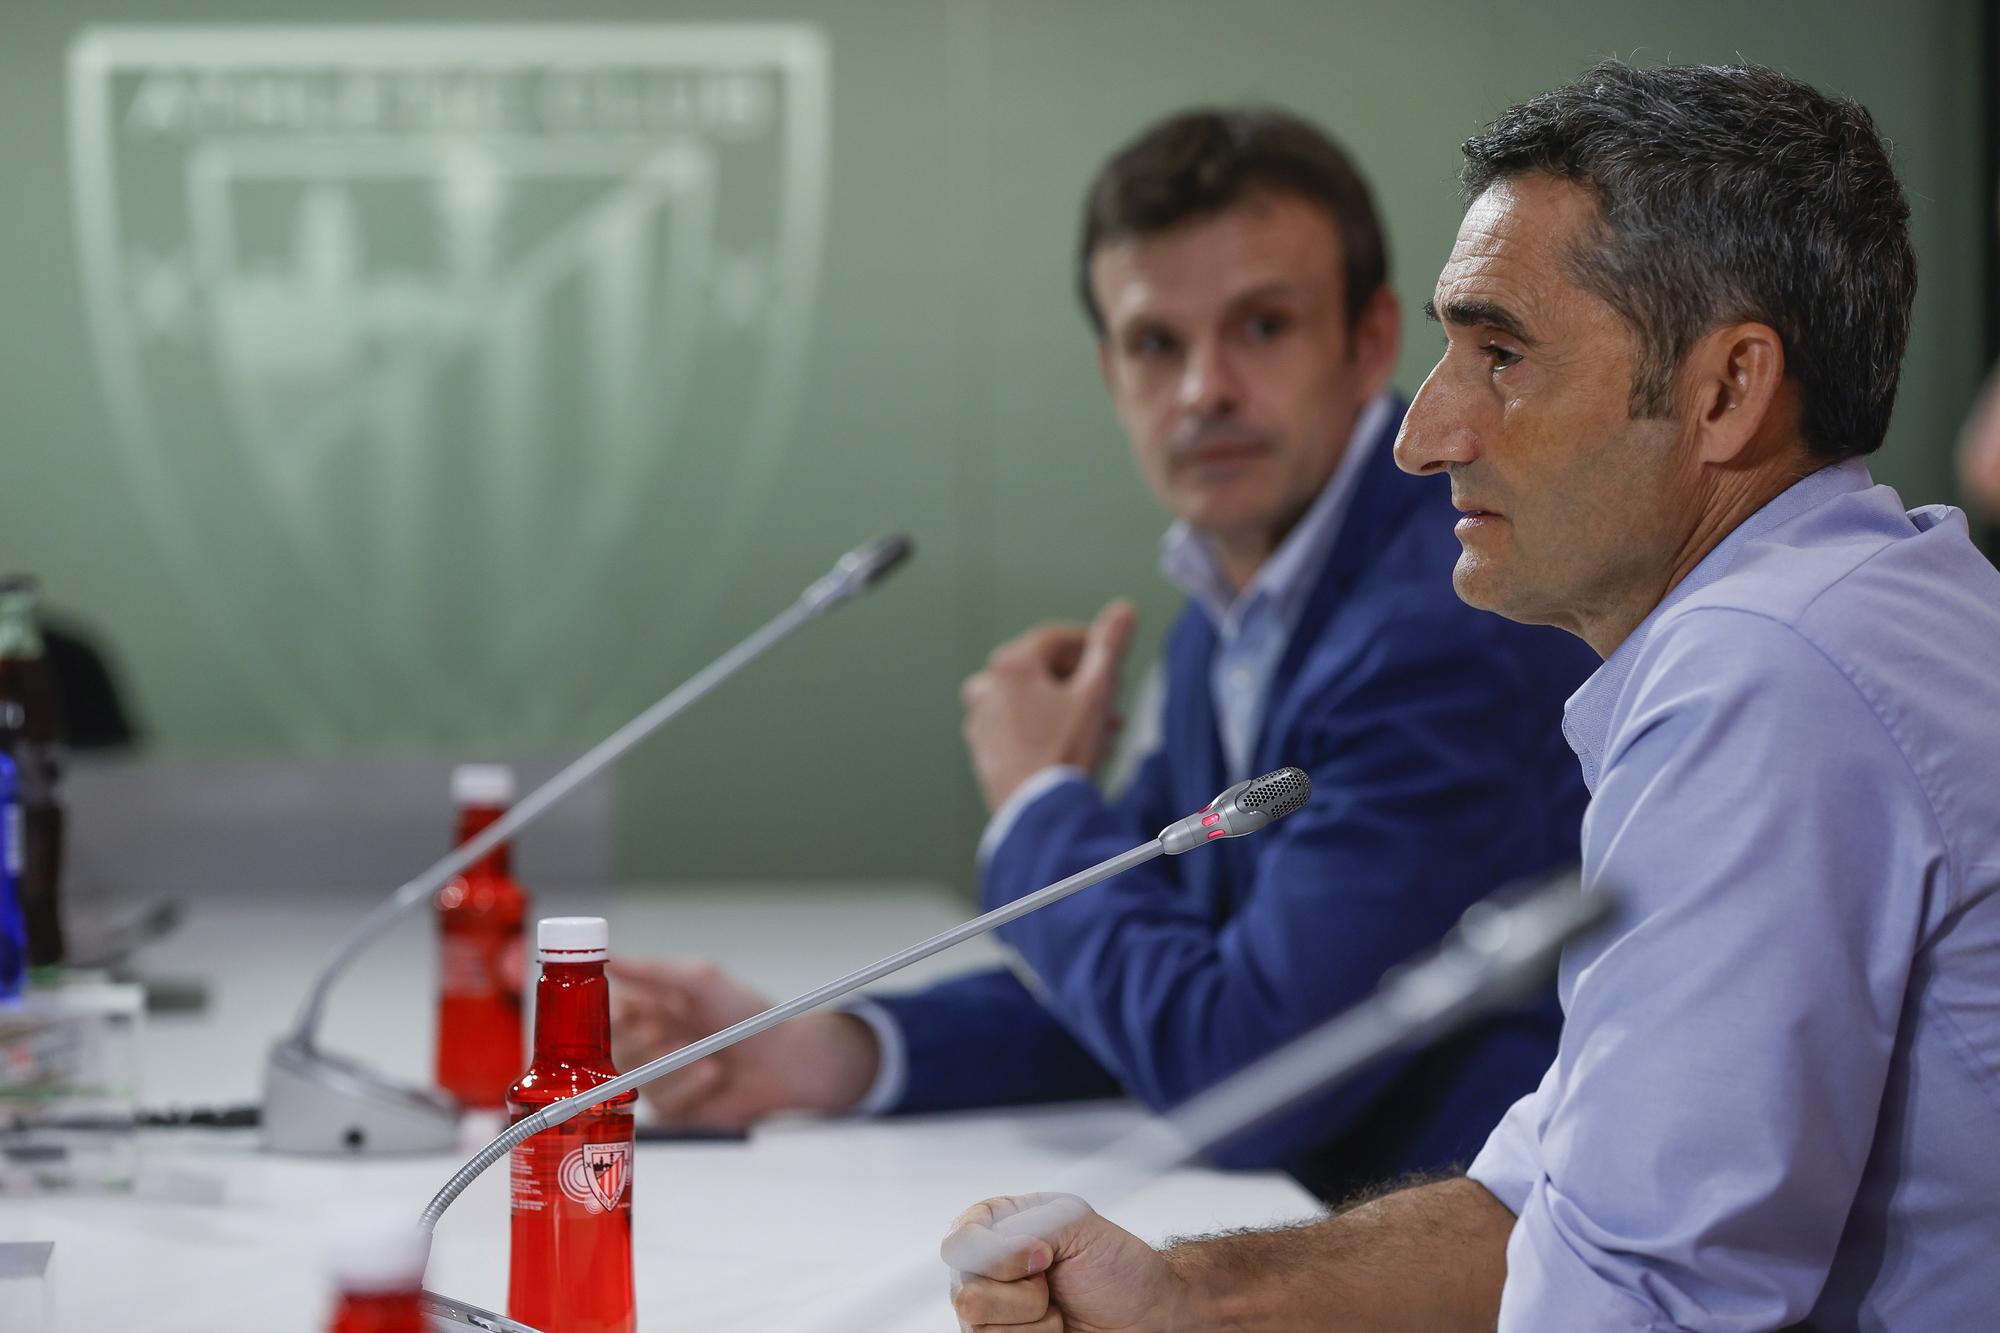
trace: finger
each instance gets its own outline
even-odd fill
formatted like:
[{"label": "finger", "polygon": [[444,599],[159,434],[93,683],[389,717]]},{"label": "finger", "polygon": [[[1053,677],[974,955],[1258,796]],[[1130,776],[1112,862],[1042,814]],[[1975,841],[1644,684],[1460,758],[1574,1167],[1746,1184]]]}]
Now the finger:
[{"label": "finger", "polygon": [[611,1036],[614,1063],[622,1070],[628,1070],[672,1049],[662,1026],[648,1013],[622,1016],[614,1011],[611,1028]]},{"label": "finger", "polygon": [[961,1327],[968,1328],[971,1333],[1065,1333],[1067,1326],[1060,1310],[1052,1310],[1039,1319],[1027,1324],[1014,1323],[965,1325],[961,1322]]},{"label": "finger", "polygon": [[990,1197],[971,1206],[954,1219],[953,1227],[972,1224],[990,1227],[1023,1212],[1060,1200],[1080,1200],[1076,1195],[1054,1192],[1031,1192],[1026,1194]]},{"label": "finger", "polygon": [[978,1276],[962,1276],[956,1285],[952,1299],[953,1309],[960,1319],[976,1328],[1033,1326],[1049,1315],[1049,1293],[1046,1278],[1038,1274],[1024,1280],[1000,1281]]},{"label": "finger", "polygon": [[992,678],[989,673],[982,671],[966,678],[960,688],[959,695],[961,706],[968,711],[975,708],[992,687]]},{"label": "finger", "polygon": [[1039,665],[1048,673],[1060,679],[1067,678],[1075,672],[1083,657],[1087,642],[1087,626],[1064,626],[1062,634],[1048,636],[1036,645],[1039,653]]},{"label": "finger", "polygon": [[642,958],[615,957],[607,959],[605,966],[607,977],[636,987],[684,991],[695,991],[714,984],[723,974],[712,960],[697,958],[646,959]]},{"label": "finger", "polygon": [[615,983],[612,989],[614,1019],[620,1010],[671,1014],[680,1017],[686,1016],[698,1003],[694,993],[656,962],[622,965],[615,968],[607,961],[607,977]]},{"label": "finger", "polygon": [[656,1079],[645,1086],[644,1092],[657,1117],[665,1124],[685,1125],[701,1117],[709,1101],[717,1095],[724,1078],[723,1067],[712,1062],[700,1062]]},{"label": "finger", "polygon": [[992,1225],[976,1221],[961,1221],[946,1236],[940,1247],[940,1253],[946,1264],[956,1272],[1004,1281],[1014,1281],[1045,1271],[1053,1261],[1053,1249],[1045,1240],[1032,1235],[1002,1235]]},{"label": "finger", "polygon": [[1082,653],[1088,627],[1072,622],[1048,622],[1033,628],[997,647],[989,657],[989,668],[1008,670],[1037,670],[1065,676],[1072,669]]},{"label": "finger", "polygon": [[621,988],[613,992],[610,1015],[614,1037],[623,1029],[652,1029],[661,1040],[676,1039],[682,1044],[708,1034],[714,1026],[703,1022],[695,998],[679,990],[632,990]]},{"label": "finger", "polygon": [[1080,685],[1102,695],[1107,703],[1116,690],[1119,672],[1136,626],[1137,614],[1133,604],[1123,599],[1115,599],[1104,607],[1092,622],[1075,678]]},{"label": "finger", "polygon": [[1051,1250],[1052,1262],[1071,1253],[1080,1231],[1097,1217],[1090,1205],[1077,1195],[1065,1193],[1037,1193],[1001,1200],[1016,1205],[997,1217],[992,1228],[997,1235],[1011,1239],[1032,1238],[1045,1243]]}]

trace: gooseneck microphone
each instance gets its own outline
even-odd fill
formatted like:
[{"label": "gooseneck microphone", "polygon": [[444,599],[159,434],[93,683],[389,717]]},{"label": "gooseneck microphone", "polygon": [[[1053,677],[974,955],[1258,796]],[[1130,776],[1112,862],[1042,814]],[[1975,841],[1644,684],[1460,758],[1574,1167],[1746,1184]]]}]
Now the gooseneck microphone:
[{"label": "gooseneck microphone", "polygon": [[1310,779],[1303,770],[1289,766],[1227,789],[1200,812],[1170,826],[1150,841],[907,948],[609,1080],[582,1094],[553,1103],[517,1122],[487,1144],[445,1184],[424,1210],[419,1223],[430,1231],[447,1208],[476,1177],[526,1139],[621,1094],[695,1062],[964,941],[994,929],[1161,855],[1179,855],[1215,840],[1245,836],[1302,807],[1310,794]]},{"label": "gooseneck microphone", "polygon": [[310,1153],[439,1151],[457,1144],[457,1106],[439,1092],[390,1082],[358,1062],[319,1050],[315,1040],[328,994],[337,979],[370,944],[406,914],[427,903],[448,882],[804,624],[874,588],[909,558],[913,546],[906,536],[894,535],[863,544],[844,555],[782,612],[528,794],[499,819],[403,885],[369,913],[341,941],[307,993],[291,1032],[274,1046],[267,1063],[263,1118],[266,1146],[276,1151]]},{"label": "gooseneck microphone", "polygon": [[1224,789],[1204,810],[1174,823],[1158,835],[1165,853],[1178,855],[1207,841],[1246,835],[1302,807],[1310,793],[1310,780],[1302,769],[1286,767]]},{"label": "gooseneck microphone", "polygon": [[907,536],[897,534],[881,538],[850,551],[839,559],[832,570],[808,587],[799,602],[816,614],[871,590],[907,560],[913,548]]}]

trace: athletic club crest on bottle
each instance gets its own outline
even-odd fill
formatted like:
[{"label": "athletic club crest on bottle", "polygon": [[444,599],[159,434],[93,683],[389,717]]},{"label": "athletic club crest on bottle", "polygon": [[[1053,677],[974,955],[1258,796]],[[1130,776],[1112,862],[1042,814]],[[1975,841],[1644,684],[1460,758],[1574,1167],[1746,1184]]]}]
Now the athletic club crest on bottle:
[{"label": "athletic club crest on bottle", "polygon": [[632,1145],[627,1142],[586,1143],[566,1154],[559,1168],[558,1180],[564,1196],[592,1213],[604,1212],[617,1207],[622,1200],[630,1177]]}]

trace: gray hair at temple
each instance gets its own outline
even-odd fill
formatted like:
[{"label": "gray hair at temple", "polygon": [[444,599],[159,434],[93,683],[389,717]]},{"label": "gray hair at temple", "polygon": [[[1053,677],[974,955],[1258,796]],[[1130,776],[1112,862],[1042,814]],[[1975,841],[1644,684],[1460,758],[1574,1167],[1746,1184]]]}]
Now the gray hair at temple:
[{"label": "gray hair at temple", "polygon": [[1669,416],[1673,375],[1695,341],[1726,322],[1767,323],[1783,339],[1787,373],[1802,391],[1801,434],[1813,455],[1827,461],[1872,452],[1882,443],[1894,402],[1916,284],[1916,260],[1908,235],[1909,208],[1868,110],[1760,66],[1633,66],[1607,61],[1565,85],[1513,106],[1464,146],[1463,190],[1467,205],[1497,181],[1539,172],[1582,186],[1596,196],[1603,224],[1572,255],[1572,276],[1626,319],[1641,345],[1629,407],[1634,416]]}]

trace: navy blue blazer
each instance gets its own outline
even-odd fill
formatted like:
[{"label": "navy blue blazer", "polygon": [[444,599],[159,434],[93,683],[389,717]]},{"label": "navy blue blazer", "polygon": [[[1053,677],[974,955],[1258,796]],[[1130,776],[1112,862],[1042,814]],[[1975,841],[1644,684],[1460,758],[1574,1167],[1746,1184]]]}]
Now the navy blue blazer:
[{"label": "navy blue blazer", "polygon": [[[881,997],[906,1037],[910,1075],[900,1112],[1126,1093],[1165,1110],[1367,995],[1388,968],[1436,943],[1471,902],[1502,886],[1576,860],[1585,786],[1560,730],[1561,704],[1598,663],[1584,643],[1556,629],[1520,626],[1462,604],[1449,578],[1459,550],[1446,480],[1403,475],[1392,459],[1393,420],[1378,440],[1271,686],[1253,771],[1298,764],[1314,779],[1309,805],[1262,834],[1154,861],[1002,928],[1035,989],[1004,969],[968,975],[912,995]],[[1381,1064],[1211,1153],[1222,1165],[1286,1168],[1327,1198],[1397,1173],[1468,1162],[1514,1100],[1534,1090],[1553,1057],[1560,1018],[1552,995],[1488,1021],[1434,1050]],[[1166,641],[1164,742],[1115,802],[1082,780],[1060,784],[1028,806],[990,858],[982,880],[985,906],[996,907],[1150,838],[1165,825],[1204,806],[1227,781],[1208,681],[1217,639],[1206,613],[1188,604]]]}]

